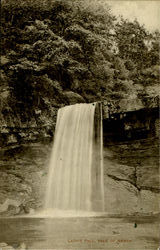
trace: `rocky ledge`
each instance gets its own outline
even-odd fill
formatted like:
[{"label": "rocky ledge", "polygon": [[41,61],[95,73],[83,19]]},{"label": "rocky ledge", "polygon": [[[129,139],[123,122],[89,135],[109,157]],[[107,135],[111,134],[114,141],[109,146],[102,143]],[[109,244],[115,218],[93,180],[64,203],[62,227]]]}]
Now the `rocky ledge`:
[{"label": "rocky ledge", "polygon": [[159,133],[159,115],[158,108],[144,110],[144,109],[136,111],[117,113],[104,120],[104,170],[106,211],[121,213],[133,213],[137,212],[142,213],[158,213],[159,211],[160,192],[159,171],[159,141],[158,137]]},{"label": "rocky ledge", "polygon": [[[118,214],[143,213],[147,213],[151,214],[159,212],[160,187],[159,184],[159,165],[158,158],[159,154],[158,149],[158,128],[158,109],[154,108],[149,110],[142,110],[118,113],[112,114],[103,120],[104,134],[104,173],[105,195],[105,209],[107,213]],[[27,141],[20,143],[11,143],[1,149],[0,154],[0,215],[5,216],[16,215],[33,212],[35,210],[42,208],[45,194],[45,188],[47,177],[48,167],[48,163],[52,146],[52,141],[43,139],[38,141]]]}]

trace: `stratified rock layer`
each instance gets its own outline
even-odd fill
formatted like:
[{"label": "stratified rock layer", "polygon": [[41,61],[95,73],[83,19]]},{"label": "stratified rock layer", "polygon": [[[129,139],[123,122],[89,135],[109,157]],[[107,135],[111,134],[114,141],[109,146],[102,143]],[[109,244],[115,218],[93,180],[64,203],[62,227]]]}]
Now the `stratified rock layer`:
[{"label": "stratified rock layer", "polygon": [[159,151],[158,128],[159,130],[158,121],[158,110],[152,109],[154,110],[144,110],[134,111],[126,113],[116,114],[104,121],[104,169],[105,191],[106,211],[113,213],[127,213],[134,212],[154,213],[159,212],[160,191],[159,174]]},{"label": "stratified rock layer", "polygon": [[[158,132],[159,128],[158,121],[158,112],[155,110],[145,111],[142,110],[112,115],[110,115],[103,121],[104,129],[104,172],[105,194],[105,211],[111,214],[149,213],[154,213],[159,212],[160,189],[159,182],[159,164],[158,159],[159,155],[158,151],[159,147]],[[52,147],[52,143],[41,135],[39,139],[34,141],[28,138],[29,128],[24,132],[24,139],[21,143],[13,142],[6,145],[6,147],[1,148],[0,155],[0,213],[2,216],[19,214],[32,212],[35,209],[42,208],[45,194],[45,188],[48,170],[48,165],[50,157],[50,151]],[[17,133],[22,133],[19,129]],[[32,128],[30,128],[30,133],[32,132]]]}]

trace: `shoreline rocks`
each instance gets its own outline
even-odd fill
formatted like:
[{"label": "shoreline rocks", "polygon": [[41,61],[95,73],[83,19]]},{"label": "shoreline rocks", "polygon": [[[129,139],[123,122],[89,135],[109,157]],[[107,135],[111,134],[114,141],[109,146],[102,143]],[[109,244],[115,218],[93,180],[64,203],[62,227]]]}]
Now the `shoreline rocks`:
[{"label": "shoreline rocks", "polygon": [[4,242],[0,242],[0,250],[17,250],[15,249],[20,250],[26,250],[27,248],[26,244],[24,243],[16,244],[19,246],[17,247],[16,248]]}]

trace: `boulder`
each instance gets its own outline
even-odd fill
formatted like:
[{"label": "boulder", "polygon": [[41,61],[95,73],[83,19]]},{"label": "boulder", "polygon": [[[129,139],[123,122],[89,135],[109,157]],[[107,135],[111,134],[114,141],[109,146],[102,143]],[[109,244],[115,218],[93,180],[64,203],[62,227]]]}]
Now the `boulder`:
[{"label": "boulder", "polygon": [[10,199],[6,199],[4,203],[2,204],[0,204],[0,213],[1,213],[14,208],[18,208],[20,204],[20,202],[15,200]]},{"label": "boulder", "polygon": [[23,250],[27,249],[26,244],[24,243],[20,243],[19,247],[16,249]]},{"label": "boulder", "polygon": [[0,249],[3,250],[13,250],[15,249],[11,246],[3,242],[1,243],[0,244]]},{"label": "boulder", "polygon": [[3,250],[15,250],[16,249],[23,250],[27,249],[27,247],[25,243],[20,243],[17,249],[17,247],[15,248],[14,248],[6,243],[4,242],[0,242],[0,249]]},{"label": "boulder", "polygon": [[8,245],[4,242],[1,242],[0,244],[0,248],[5,247]]}]

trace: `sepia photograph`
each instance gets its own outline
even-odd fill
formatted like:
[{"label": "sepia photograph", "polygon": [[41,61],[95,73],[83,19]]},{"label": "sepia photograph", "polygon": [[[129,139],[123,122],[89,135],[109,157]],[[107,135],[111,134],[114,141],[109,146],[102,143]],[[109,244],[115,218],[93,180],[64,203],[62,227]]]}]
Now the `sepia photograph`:
[{"label": "sepia photograph", "polygon": [[1,27],[0,46],[1,59],[0,64],[0,250],[138,250],[160,250],[160,198],[159,137],[160,53],[160,1],[109,0],[2,0],[0,14]]}]

